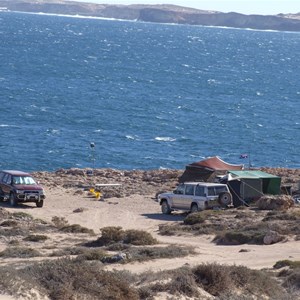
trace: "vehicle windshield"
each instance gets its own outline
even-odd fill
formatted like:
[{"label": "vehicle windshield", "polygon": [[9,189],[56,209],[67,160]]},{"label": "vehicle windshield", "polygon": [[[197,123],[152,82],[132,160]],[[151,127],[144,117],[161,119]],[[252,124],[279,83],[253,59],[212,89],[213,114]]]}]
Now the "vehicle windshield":
[{"label": "vehicle windshield", "polygon": [[28,176],[14,176],[13,179],[13,184],[20,185],[32,185],[36,184],[36,183],[32,177]]}]

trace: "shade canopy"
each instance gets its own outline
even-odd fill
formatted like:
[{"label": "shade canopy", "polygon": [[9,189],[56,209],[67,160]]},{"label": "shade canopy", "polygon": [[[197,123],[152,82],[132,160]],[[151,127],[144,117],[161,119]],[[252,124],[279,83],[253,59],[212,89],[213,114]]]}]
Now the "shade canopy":
[{"label": "shade canopy", "polygon": [[238,171],[239,170],[243,170],[244,165],[239,165],[231,164],[227,163],[217,156],[213,157],[210,157],[200,161],[192,163],[186,166],[186,170],[179,179],[180,182],[191,181],[210,181],[214,175],[223,174],[230,170]]}]

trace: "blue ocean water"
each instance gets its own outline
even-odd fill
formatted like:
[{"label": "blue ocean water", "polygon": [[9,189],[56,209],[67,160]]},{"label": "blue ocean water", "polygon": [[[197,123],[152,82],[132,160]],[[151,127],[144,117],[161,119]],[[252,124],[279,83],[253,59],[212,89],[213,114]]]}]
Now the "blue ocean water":
[{"label": "blue ocean water", "polygon": [[248,164],[248,160],[239,160],[240,154],[248,153],[253,166],[263,166],[299,168],[300,122],[300,33],[269,32],[193,26],[169,25],[69,17],[0,12],[0,169],[55,170],[60,168],[85,167],[129,169],[184,168],[186,164],[211,156],[217,155],[227,162]]}]

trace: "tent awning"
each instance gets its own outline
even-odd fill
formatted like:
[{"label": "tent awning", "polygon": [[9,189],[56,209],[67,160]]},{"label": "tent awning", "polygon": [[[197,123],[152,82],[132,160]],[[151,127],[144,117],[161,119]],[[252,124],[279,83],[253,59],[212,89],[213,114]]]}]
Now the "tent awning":
[{"label": "tent awning", "polygon": [[236,170],[243,170],[244,166],[243,165],[239,165],[231,164],[227,163],[221,159],[217,156],[213,157],[210,157],[201,161],[192,163],[187,166],[189,166],[203,168],[209,169],[212,171],[217,170],[221,171]]},{"label": "tent awning", "polygon": [[240,178],[249,178],[247,179],[256,178],[281,178],[279,177],[262,171],[256,170],[248,170],[236,171],[232,171],[230,170],[229,172],[232,176],[233,179]]}]

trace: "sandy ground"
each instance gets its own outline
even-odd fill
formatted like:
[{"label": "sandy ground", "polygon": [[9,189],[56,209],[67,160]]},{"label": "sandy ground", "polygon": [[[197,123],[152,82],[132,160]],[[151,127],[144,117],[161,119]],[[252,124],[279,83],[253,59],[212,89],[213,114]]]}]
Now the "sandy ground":
[{"label": "sandy ground", "polygon": [[[112,198],[101,201],[97,201],[85,192],[81,194],[75,193],[75,190],[67,190],[60,187],[56,187],[50,189],[46,188],[47,197],[43,208],[38,208],[32,203],[20,205],[16,208],[9,207],[5,202],[0,205],[11,212],[22,211],[30,214],[35,218],[39,218],[51,222],[52,216],[65,217],[69,222],[69,224],[79,224],[83,226],[94,230],[96,234],[100,234],[100,228],[107,226],[120,226],[124,229],[138,229],[150,232],[163,244],[173,244],[190,245],[195,247],[197,254],[186,258],[164,259],[149,261],[141,263],[124,264],[120,265],[113,264],[109,268],[129,270],[133,272],[141,272],[149,270],[156,271],[175,268],[179,267],[185,264],[194,265],[204,262],[216,262],[226,264],[244,265],[253,268],[259,269],[272,267],[276,261],[285,259],[300,260],[300,241],[290,240],[286,242],[269,245],[249,245],[227,246],[218,246],[211,242],[212,236],[162,236],[158,234],[158,228],[160,224],[170,224],[174,222],[182,221],[184,217],[180,214],[164,215],[160,212],[160,205],[153,199],[153,195],[133,195],[129,197],[121,198]],[[74,213],[74,209],[85,208],[81,213]],[[238,252],[242,249],[247,249],[247,252]]]}]

